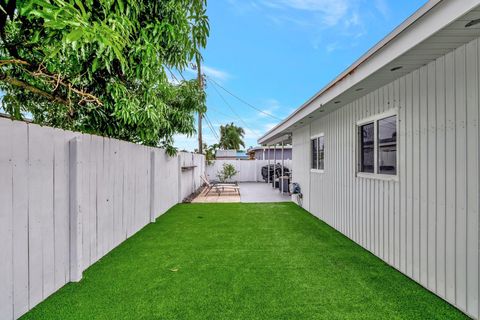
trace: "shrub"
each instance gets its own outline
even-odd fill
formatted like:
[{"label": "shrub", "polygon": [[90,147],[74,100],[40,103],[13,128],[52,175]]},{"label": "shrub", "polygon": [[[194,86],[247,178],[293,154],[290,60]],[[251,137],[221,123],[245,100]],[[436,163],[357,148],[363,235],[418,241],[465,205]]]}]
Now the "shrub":
[{"label": "shrub", "polygon": [[220,170],[217,174],[218,179],[222,182],[225,182],[229,180],[238,173],[238,172],[233,165],[228,163],[224,163],[223,166],[222,170]]}]

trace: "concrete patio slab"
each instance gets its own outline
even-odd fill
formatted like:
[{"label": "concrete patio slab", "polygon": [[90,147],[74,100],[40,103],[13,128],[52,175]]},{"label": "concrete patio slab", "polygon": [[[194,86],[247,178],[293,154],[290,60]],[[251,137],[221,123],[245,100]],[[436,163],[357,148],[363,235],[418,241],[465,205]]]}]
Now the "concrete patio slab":
[{"label": "concrete patio slab", "polygon": [[194,200],[193,198],[192,203],[218,203],[233,202],[256,203],[281,202],[286,202],[291,201],[291,197],[287,194],[282,195],[278,189],[273,189],[270,184],[259,182],[245,182],[239,183],[240,189],[240,195],[233,192],[225,191],[219,195],[215,192],[212,191],[207,194],[205,188]]},{"label": "concrete patio slab", "polygon": [[291,197],[287,194],[281,194],[278,189],[273,189],[271,185],[266,183],[258,182],[245,182],[239,184],[241,193],[240,198],[240,202],[249,203],[255,203],[278,202],[286,202],[291,201]]}]

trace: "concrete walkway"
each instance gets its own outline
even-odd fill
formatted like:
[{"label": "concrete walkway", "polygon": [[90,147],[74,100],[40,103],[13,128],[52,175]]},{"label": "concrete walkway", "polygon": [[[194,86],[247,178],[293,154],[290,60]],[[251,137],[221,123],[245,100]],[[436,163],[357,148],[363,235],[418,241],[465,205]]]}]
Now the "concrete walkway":
[{"label": "concrete walkway", "polygon": [[273,189],[270,184],[259,182],[245,182],[239,183],[240,189],[240,197],[237,193],[226,190],[219,195],[215,191],[210,191],[207,195],[205,189],[191,202],[195,203],[206,203],[229,202],[259,203],[272,202],[286,202],[291,201],[291,197],[287,194],[281,194],[278,189]]},{"label": "concrete walkway", "polygon": [[239,183],[241,195],[240,196],[240,202],[248,203],[257,202],[263,203],[268,202],[286,202],[291,201],[291,197],[287,194],[282,195],[278,189],[273,189],[270,184],[259,182],[242,182],[244,183]]}]

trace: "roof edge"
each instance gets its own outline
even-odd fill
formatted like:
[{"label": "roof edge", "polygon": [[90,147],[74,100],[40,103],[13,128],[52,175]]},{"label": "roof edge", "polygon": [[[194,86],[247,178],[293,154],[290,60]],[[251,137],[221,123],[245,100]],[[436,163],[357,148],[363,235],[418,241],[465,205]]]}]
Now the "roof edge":
[{"label": "roof edge", "polygon": [[337,76],[334,80],[330,82],[293,112],[278,124],[259,138],[257,141],[260,145],[268,142],[268,137],[275,133],[279,128],[281,126],[291,119],[316,99],[346,77],[353,71],[376,54],[383,48],[389,44],[404,31],[416,23],[421,18],[433,9],[435,6],[444,1],[445,0],[430,0],[411,15],[403,22],[364,54],[345,70]]}]

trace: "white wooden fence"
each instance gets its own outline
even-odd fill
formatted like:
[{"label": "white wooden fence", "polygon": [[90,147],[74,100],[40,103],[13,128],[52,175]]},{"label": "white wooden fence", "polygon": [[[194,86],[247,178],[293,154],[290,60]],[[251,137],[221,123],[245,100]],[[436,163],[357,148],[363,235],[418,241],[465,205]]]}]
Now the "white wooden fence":
[{"label": "white wooden fence", "polygon": [[[219,171],[222,170],[224,164],[229,163],[234,166],[238,173],[232,179],[241,182],[256,182],[263,181],[261,173],[261,168],[268,164],[268,160],[215,160],[211,165],[207,165],[206,169],[206,173],[210,180],[215,180]],[[292,160],[284,160],[284,166],[291,170]],[[277,159],[275,163],[282,163],[282,161]],[[274,162],[272,159],[270,162],[272,165]]]},{"label": "white wooden fence", "polygon": [[[70,281],[80,281],[83,271],[140,229],[200,187],[200,176],[205,169],[203,156],[184,153],[174,157],[167,156],[163,150],[143,146],[108,138],[71,132],[4,119],[0,120],[0,319],[16,319]],[[190,167],[182,171],[181,167]]]}]

